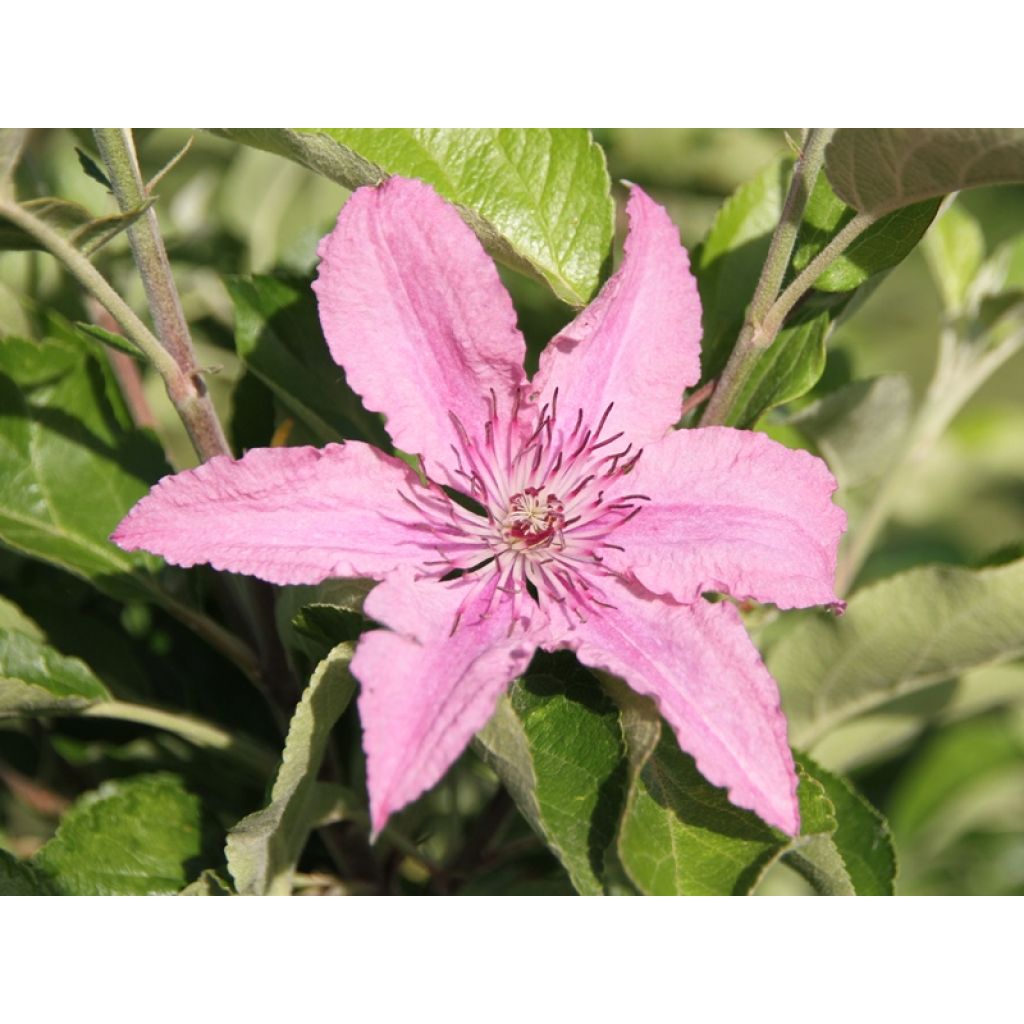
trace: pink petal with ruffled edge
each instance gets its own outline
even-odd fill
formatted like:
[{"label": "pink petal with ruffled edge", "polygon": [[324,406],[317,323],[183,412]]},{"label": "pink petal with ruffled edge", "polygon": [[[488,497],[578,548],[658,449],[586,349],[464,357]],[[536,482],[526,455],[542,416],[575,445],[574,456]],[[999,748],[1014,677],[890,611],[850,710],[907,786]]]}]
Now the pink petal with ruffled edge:
[{"label": "pink petal with ruffled edge", "polygon": [[713,784],[727,789],[732,803],[756,813],[765,821],[791,835],[799,832],[799,811],[796,796],[797,779],[786,737],[786,721],[781,710],[777,687],[747,635],[736,609],[727,603],[711,604],[702,599],[692,605],[681,605],[614,582],[606,588],[606,598],[615,604],[564,635],[560,646],[573,648],[582,663],[621,676],[635,691],[653,698],[676,734],[681,747],[695,758],[699,771]]},{"label": "pink petal with ruffled edge", "polygon": [[125,550],[145,549],[183,567],[208,562],[216,569],[249,574],[277,584],[311,584],[333,576],[367,576],[379,578],[399,566],[421,563],[433,540],[398,492],[425,492],[414,473],[404,463],[360,442],[316,448],[255,449],[238,461],[219,456],[193,470],[164,478],[132,509],[110,538]]},{"label": "pink petal with ruffled edge", "polygon": [[666,211],[635,186],[627,207],[630,223],[622,265],[604,286],[596,299],[546,347],[530,390],[546,403],[558,388],[558,406],[570,419],[582,408],[586,422],[595,422],[610,403],[615,402],[605,435],[623,430],[626,440],[640,446],[660,438],[680,419],[683,392],[700,378],[701,307],[695,280],[690,272],[688,256]]},{"label": "pink petal with ruffled edge", "polygon": [[[363,726],[373,833],[378,835],[389,817],[438,781],[492,715],[499,696],[527,666],[536,646],[519,623],[511,636],[512,600],[493,593],[494,577],[468,582],[415,581],[410,574],[397,574],[373,590],[365,602],[366,613],[390,628],[363,634],[350,668],[361,684],[359,710]],[[460,606],[459,626],[452,631]]]},{"label": "pink petal with ruffled edge", "polygon": [[676,432],[646,450],[629,477],[629,489],[649,497],[638,514],[608,538],[625,550],[609,549],[604,559],[608,568],[633,575],[648,589],[689,603],[703,591],[720,591],[738,598],[771,602],[783,609],[838,602],[833,590],[838,542],[847,522],[844,512],[830,501],[837,484],[822,461],[806,452],[786,448],[762,434],[717,427]]},{"label": "pink petal with ruffled edge", "polygon": [[389,434],[400,449],[425,456],[427,472],[438,480],[433,463],[445,468],[453,485],[466,487],[455,475],[456,463],[450,448],[456,437],[450,415],[455,414],[472,437],[481,439],[492,390],[501,419],[510,419],[514,392],[526,381],[522,366],[526,346],[516,324],[516,313],[492,262],[454,208],[422,182],[393,178],[376,187],[356,190],[341,211],[335,229],[321,241],[319,275],[313,286],[319,301],[321,322],[333,358],[345,369],[348,382],[363,398],[367,408],[386,414]]}]

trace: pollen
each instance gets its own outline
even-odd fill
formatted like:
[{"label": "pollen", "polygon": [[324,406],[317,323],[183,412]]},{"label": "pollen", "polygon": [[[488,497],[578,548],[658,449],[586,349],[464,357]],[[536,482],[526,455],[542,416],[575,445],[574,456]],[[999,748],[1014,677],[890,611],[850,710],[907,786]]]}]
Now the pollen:
[{"label": "pollen", "polygon": [[554,493],[545,493],[536,487],[526,487],[523,491],[512,496],[509,503],[509,511],[502,524],[501,530],[503,539],[510,547],[518,549],[531,549],[549,545],[553,540],[558,541],[565,521],[563,504]]}]

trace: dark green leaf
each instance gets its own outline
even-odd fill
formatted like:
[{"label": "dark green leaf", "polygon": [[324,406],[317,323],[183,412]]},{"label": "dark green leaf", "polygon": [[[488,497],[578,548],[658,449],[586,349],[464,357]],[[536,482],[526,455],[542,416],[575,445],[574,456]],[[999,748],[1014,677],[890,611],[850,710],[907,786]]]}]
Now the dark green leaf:
[{"label": "dark green leaf", "polygon": [[613,840],[623,795],[626,765],[616,706],[602,694],[595,680],[584,671],[564,682],[545,675],[529,676],[514,685],[509,695],[502,699],[489,725],[478,735],[477,748],[502,779],[524,816],[563,864],[578,892],[586,895],[604,892],[604,853]]},{"label": "dark green leaf", "polygon": [[827,310],[801,319],[783,328],[772,345],[763,352],[745,382],[730,410],[726,425],[749,429],[768,410],[802,396],[816,384],[824,370],[826,359],[826,342],[832,323],[832,313]]},{"label": "dark green leaf", "polygon": [[979,571],[941,566],[913,570],[855,593],[842,618],[823,613],[807,618],[784,636],[769,652],[768,666],[780,684],[793,742],[809,747],[835,727],[897,697],[945,681],[969,669],[1024,653],[1024,559],[1003,566]]},{"label": "dark green leaf", "polygon": [[7,851],[0,849],[0,897],[13,896],[51,896],[55,894],[46,877],[36,870],[30,863],[19,860]]},{"label": "dark green leaf", "polygon": [[[795,850],[783,857],[802,874],[820,891],[838,894],[871,895],[892,895],[896,868],[896,859],[888,826],[883,817],[842,778],[826,771],[803,754],[797,758],[799,769],[821,786],[834,814],[834,827],[817,836],[808,844],[793,843]],[[809,831],[806,820],[803,831]]]},{"label": "dark green leaf", "polygon": [[[934,218],[942,199],[934,199],[901,209],[881,218],[863,233],[815,280],[814,289],[827,292],[849,292],[859,287],[874,275],[897,265],[909,254],[921,239]],[[836,196],[825,176],[820,175],[805,209],[798,241],[791,263],[794,272],[801,272],[856,213]]]},{"label": "dark green leaf", "polygon": [[113,191],[109,180],[92,157],[87,154],[84,150],[76,145],[75,150],[78,157],[79,163],[84,173],[89,177],[111,192]]},{"label": "dark green leaf", "polygon": [[350,188],[377,183],[395,173],[425,180],[456,205],[491,254],[508,265],[546,281],[560,298],[574,305],[583,305],[596,290],[602,266],[609,253],[613,231],[613,211],[604,154],[583,129],[328,129],[219,129],[220,133],[240,142],[283,155]]},{"label": "dark green leaf", "polygon": [[313,294],[307,282],[290,282],[269,277],[258,277],[228,279],[227,285],[235,306],[236,328],[236,345],[239,355],[253,373],[274,392],[286,408],[324,442],[358,437],[386,448],[389,442],[379,417],[367,413],[345,381],[344,371],[332,360],[322,335]]},{"label": "dark green leaf", "polygon": [[24,714],[61,713],[78,710],[111,697],[106,688],[85,664],[77,659],[65,657],[42,642],[22,633],[0,628],[0,717]]},{"label": "dark green leaf", "polygon": [[[152,204],[153,200],[149,200],[140,207],[121,213],[95,218],[92,213],[79,204],[53,196],[28,201],[22,204],[23,209],[66,237],[68,241],[87,254],[92,254],[135,222]],[[30,250],[43,248],[38,241],[11,223],[0,212],[0,250]]]},{"label": "dark green leaf", "polygon": [[863,212],[881,214],[918,202],[972,187],[1024,181],[1024,130],[989,128],[917,129],[837,129],[826,151],[826,171],[835,191],[847,204]]},{"label": "dark green leaf", "polygon": [[50,563],[86,579],[117,597],[152,597],[153,580],[147,571],[159,563],[149,556],[124,553],[108,540],[109,534],[138,498],[169,469],[152,435],[135,429],[105,360],[97,357],[90,342],[63,332],[41,343],[12,337],[0,339],[0,541],[9,548]]},{"label": "dark green leaf", "polygon": [[56,834],[34,858],[34,864],[62,895],[136,895],[176,893],[187,881],[186,864],[198,855],[200,847],[200,811],[198,799],[186,790],[178,776],[160,773],[104,783],[99,789],[80,798],[65,815]]},{"label": "dark green leaf", "polygon": [[82,322],[76,322],[76,328],[89,336],[114,349],[131,356],[140,362],[144,361],[143,353],[134,345],[121,335],[106,330],[96,325]]},{"label": "dark green leaf", "polygon": [[228,866],[239,893],[243,895],[290,895],[295,867],[311,831],[323,810],[315,798],[318,773],[332,728],[350,701],[356,687],[347,667],[352,653],[351,645],[339,645],[317,668],[292,719],[282,758],[282,763],[272,791],[270,803],[263,809],[242,819],[229,832],[226,849]]}]

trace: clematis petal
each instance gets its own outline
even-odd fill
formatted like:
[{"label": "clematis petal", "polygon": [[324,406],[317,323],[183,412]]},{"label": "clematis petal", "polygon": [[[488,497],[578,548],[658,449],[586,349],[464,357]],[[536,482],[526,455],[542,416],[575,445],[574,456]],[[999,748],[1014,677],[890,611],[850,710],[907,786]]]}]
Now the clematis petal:
[{"label": "clematis petal", "polygon": [[361,683],[359,707],[364,733],[373,833],[378,834],[390,816],[437,782],[491,716],[498,699],[511,681],[526,668],[536,646],[519,624],[513,631],[512,601],[505,595],[495,593],[493,576],[480,581],[443,583],[418,580],[403,572],[375,588],[366,600],[365,613],[391,628],[362,635],[350,669]]},{"label": "clematis petal", "polygon": [[738,598],[771,602],[783,609],[838,602],[833,589],[838,542],[846,524],[845,513],[830,500],[837,484],[822,461],[808,453],[787,448],[758,433],[717,427],[676,431],[647,450],[626,479],[630,491],[650,497],[638,515],[617,529],[609,539],[625,550],[609,549],[605,558],[608,569],[632,574],[648,589],[689,603],[703,591],[720,591]]},{"label": "clematis petal", "polygon": [[500,418],[509,420],[517,389],[526,382],[522,367],[526,346],[516,324],[516,313],[492,262],[454,208],[425,183],[394,177],[375,188],[359,188],[342,208],[335,229],[321,241],[319,275],[313,286],[318,296],[322,326],[333,358],[345,369],[348,382],[363,398],[367,408],[386,414],[389,434],[400,449],[425,456],[430,473],[432,462],[445,468],[456,485],[457,462],[450,448],[457,438],[450,414],[456,415],[474,440],[482,437],[492,391]]},{"label": "clematis petal", "polygon": [[415,474],[403,463],[361,442],[317,448],[254,449],[239,461],[218,456],[195,469],[162,479],[129,513],[110,538],[126,550],[146,549],[184,567],[207,562],[217,569],[253,575],[277,584],[310,584],[332,576],[366,576],[380,578],[399,566],[421,563],[432,539],[399,493],[425,493]]},{"label": "clematis petal", "polygon": [[711,604],[702,599],[692,605],[680,605],[634,587],[613,583],[607,589],[608,599],[615,604],[563,636],[562,645],[575,649],[582,663],[619,675],[637,692],[653,698],[678,737],[679,745],[695,758],[699,771],[714,785],[727,788],[732,803],[755,812],[767,822],[792,835],[799,831],[799,812],[796,797],[797,781],[776,685],[747,635],[736,609],[728,603]]},{"label": "clematis petal", "polygon": [[699,349],[701,334],[701,308],[695,280],[690,272],[688,256],[666,211],[635,186],[627,207],[630,223],[622,265],[604,286],[597,298],[545,348],[531,388],[544,403],[558,388],[558,407],[572,417],[581,408],[588,422],[596,421],[611,402],[615,403],[607,424],[609,434],[622,430],[634,444],[641,445],[660,438],[680,419],[683,392],[700,378]]}]

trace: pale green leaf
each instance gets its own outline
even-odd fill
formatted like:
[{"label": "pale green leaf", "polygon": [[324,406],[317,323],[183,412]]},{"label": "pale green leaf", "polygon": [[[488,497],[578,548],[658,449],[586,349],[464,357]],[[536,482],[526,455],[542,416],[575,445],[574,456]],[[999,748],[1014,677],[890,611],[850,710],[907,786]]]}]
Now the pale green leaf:
[{"label": "pale green leaf", "polygon": [[45,635],[43,630],[13,602],[0,595],[0,629],[6,630],[16,633],[24,634],[34,640],[41,642],[45,640]]},{"label": "pale green leaf", "polygon": [[78,711],[95,703],[112,699],[108,690],[84,663],[75,658],[65,657],[35,638],[12,630],[0,628],[0,718],[28,714],[64,713]]},{"label": "pale green leaf", "polygon": [[854,487],[881,476],[893,462],[907,433],[912,406],[912,398],[909,382],[901,375],[888,375],[852,382],[793,415],[788,421],[816,446],[843,487]]},{"label": "pale green leaf", "polygon": [[186,865],[200,853],[200,809],[198,799],[187,790],[176,775],[159,773],[106,782],[97,790],[80,798],[66,813],[54,838],[41,849],[32,862],[61,895],[126,895],[169,894],[178,892],[187,881]]},{"label": "pale green leaf", "polygon": [[842,617],[822,613],[808,618],[784,636],[769,652],[768,666],[780,684],[793,742],[809,748],[838,725],[901,696],[943,681],[975,667],[1017,656],[1024,650],[1024,559],[995,568],[980,570],[941,566],[916,569],[856,592]]},{"label": "pale green leaf", "polygon": [[980,269],[985,257],[985,239],[983,230],[977,219],[960,203],[953,202],[945,211],[925,237],[924,252],[946,309],[955,313],[964,309],[970,287]]},{"label": "pale green leaf", "polygon": [[972,187],[1024,181],[1024,130],[1008,128],[884,128],[880,129],[837,129],[826,151],[826,172],[837,195],[849,205],[862,212],[881,214],[918,202]]},{"label": "pale green leaf", "polygon": [[349,188],[375,184],[394,174],[424,179],[455,204],[491,254],[513,268],[546,281],[560,298],[574,305],[583,305],[595,291],[613,239],[613,210],[603,152],[583,129],[327,129],[218,129],[228,138],[288,157]]},{"label": "pale green leaf", "polygon": [[234,895],[225,881],[214,871],[210,869],[205,869],[196,880],[190,883],[178,892],[178,896],[229,896]]},{"label": "pale green leaf", "polygon": [[[155,200],[149,200],[142,205],[127,212],[97,217],[84,207],[76,203],[55,197],[46,197],[27,201],[21,204],[24,210],[64,236],[67,240],[87,254],[94,253],[140,218]],[[37,240],[9,221],[0,213],[0,250],[29,250],[44,248]]]},{"label": "pale green leaf", "polygon": [[317,776],[332,729],[354,695],[355,685],[347,667],[352,655],[351,645],[342,644],[319,664],[292,718],[282,757],[282,761],[267,807],[240,820],[229,832],[226,849],[228,867],[240,895],[286,895],[291,892],[294,870],[311,830],[324,812],[322,802],[316,799]]}]

